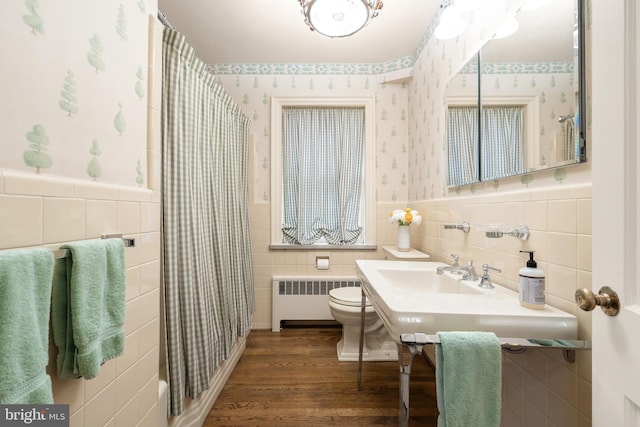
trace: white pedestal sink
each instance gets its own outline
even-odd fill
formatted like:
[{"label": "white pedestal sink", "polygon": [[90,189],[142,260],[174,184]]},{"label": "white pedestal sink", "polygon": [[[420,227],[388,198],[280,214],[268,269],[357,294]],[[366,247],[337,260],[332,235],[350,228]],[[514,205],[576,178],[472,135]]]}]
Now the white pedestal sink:
[{"label": "white pedestal sink", "polygon": [[363,291],[368,297],[393,339],[400,344],[400,335],[407,333],[435,334],[439,331],[492,331],[499,337],[551,339],[577,339],[578,322],[575,316],[548,305],[542,310],[529,309],[519,305],[518,293],[496,284],[494,289],[483,289],[478,287],[479,280],[473,281],[460,280],[458,276],[447,273],[439,276],[436,272],[437,267],[447,265],[439,262],[416,262],[373,260],[356,260],[356,268]]},{"label": "white pedestal sink", "polygon": [[[422,345],[408,345],[410,352],[408,365],[403,363],[403,346],[401,338],[402,334],[435,334],[440,331],[478,331],[493,332],[500,338],[525,338],[543,340],[576,340],[578,326],[576,317],[548,305],[542,310],[527,309],[521,306],[516,292],[497,285],[492,290],[478,287],[480,280],[472,281],[460,280],[460,276],[445,273],[441,275],[436,274],[436,268],[447,265],[439,262],[386,261],[378,260],[356,260],[356,270],[361,282],[364,308],[365,294],[398,346],[398,359],[400,363],[400,391],[399,426],[404,427],[408,426],[409,406],[409,380],[413,357],[422,351]],[[362,360],[360,356],[358,368],[358,387],[360,388],[362,372]]]}]

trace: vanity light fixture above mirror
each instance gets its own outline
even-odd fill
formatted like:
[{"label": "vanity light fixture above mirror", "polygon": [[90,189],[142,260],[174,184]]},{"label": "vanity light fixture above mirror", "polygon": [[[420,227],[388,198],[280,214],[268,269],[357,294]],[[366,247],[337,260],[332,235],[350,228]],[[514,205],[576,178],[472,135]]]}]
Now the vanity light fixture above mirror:
[{"label": "vanity light fixture above mirror", "polygon": [[[464,32],[467,26],[467,22],[471,20],[470,13],[476,11],[483,12],[487,15],[491,15],[490,9],[495,6],[490,0],[444,0],[440,7],[440,12],[438,24],[434,32],[434,36],[438,39],[445,40],[453,38],[458,36]],[[512,16],[506,20],[502,26],[495,33],[493,37],[494,39],[507,37],[518,30],[519,24],[516,18]],[[481,12],[475,19],[483,19]]]},{"label": "vanity light fixture above mirror", "polygon": [[444,0],[441,6],[439,20],[438,24],[434,32],[434,36],[438,39],[444,40],[453,38],[463,33],[466,28],[466,22],[462,15],[462,11],[456,4],[455,0]]}]

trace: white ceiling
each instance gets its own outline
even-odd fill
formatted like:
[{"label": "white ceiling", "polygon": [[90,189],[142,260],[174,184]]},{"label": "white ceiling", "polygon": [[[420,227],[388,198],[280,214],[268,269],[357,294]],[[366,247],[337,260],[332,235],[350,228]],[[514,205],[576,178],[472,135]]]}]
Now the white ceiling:
[{"label": "white ceiling", "polygon": [[[290,64],[333,63],[380,63],[398,59],[413,54],[437,11],[442,0],[384,0],[384,5],[378,16],[365,28],[352,36],[344,38],[329,38],[309,30],[304,21],[298,0],[158,0],[158,7],[177,30],[184,34],[201,59],[207,64],[251,63]],[[571,21],[575,0],[556,0],[539,10],[519,13],[520,30],[512,36],[488,43],[496,48],[483,50],[483,61],[504,62],[571,61]],[[519,55],[502,60],[500,55],[513,50]]]},{"label": "white ceiling", "polygon": [[309,30],[305,23],[298,0],[159,0],[158,6],[174,27],[184,35],[203,61],[210,64],[245,63],[380,63],[413,54],[440,4],[440,0],[385,0],[383,8],[367,27],[350,37],[342,38],[329,38]]}]

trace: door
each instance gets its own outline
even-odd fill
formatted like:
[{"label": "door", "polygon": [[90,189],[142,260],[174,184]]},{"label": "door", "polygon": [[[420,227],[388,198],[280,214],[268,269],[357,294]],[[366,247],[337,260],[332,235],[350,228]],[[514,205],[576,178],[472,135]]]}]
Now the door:
[{"label": "door", "polygon": [[593,427],[619,426],[623,427],[640,426],[640,224],[638,217],[640,213],[640,111],[638,91],[640,87],[640,17],[636,0],[593,0],[591,18],[592,62],[592,136],[590,144],[592,151],[593,207],[593,270],[592,285],[594,293],[606,284],[618,293],[622,308],[616,317],[608,317],[597,307],[592,313],[593,358],[592,363]]}]

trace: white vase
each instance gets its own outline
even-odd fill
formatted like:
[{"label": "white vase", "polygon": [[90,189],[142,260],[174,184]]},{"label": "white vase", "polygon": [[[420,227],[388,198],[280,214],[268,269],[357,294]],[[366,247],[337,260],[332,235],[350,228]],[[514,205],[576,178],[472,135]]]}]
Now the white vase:
[{"label": "white vase", "polygon": [[397,244],[397,251],[410,251],[410,225],[398,225]]}]

